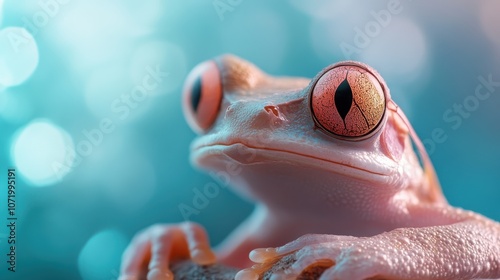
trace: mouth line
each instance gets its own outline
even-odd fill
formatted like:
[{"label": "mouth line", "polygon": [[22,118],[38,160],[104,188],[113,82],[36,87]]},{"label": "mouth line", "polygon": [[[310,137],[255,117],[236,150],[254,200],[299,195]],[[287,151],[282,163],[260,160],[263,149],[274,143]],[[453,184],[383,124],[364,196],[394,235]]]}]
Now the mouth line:
[{"label": "mouth line", "polygon": [[230,147],[238,145],[241,145],[247,148],[257,150],[283,153],[306,158],[320,161],[349,168],[368,173],[374,175],[386,177],[390,175],[386,174],[377,172],[352,165],[334,161],[319,157],[287,150],[278,149],[274,148],[266,147],[259,147],[253,146],[240,142],[235,142],[231,143],[214,143],[197,146],[192,149],[196,151],[203,148],[216,147],[214,146]]}]

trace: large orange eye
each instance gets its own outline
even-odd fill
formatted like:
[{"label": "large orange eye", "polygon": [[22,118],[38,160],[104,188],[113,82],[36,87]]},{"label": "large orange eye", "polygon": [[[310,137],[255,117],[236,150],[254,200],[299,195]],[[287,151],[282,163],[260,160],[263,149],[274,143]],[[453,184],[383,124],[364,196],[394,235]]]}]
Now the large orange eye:
[{"label": "large orange eye", "polygon": [[357,138],[370,135],[370,133],[374,132],[382,121],[385,110],[385,99],[384,92],[380,83],[377,78],[361,65],[353,64],[343,64],[335,67],[329,70],[322,75],[314,86],[311,96],[311,107],[314,118],[317,124],[324,129],[332,134],[341,138]]},{"label": "large orange eye", "polygon": [[204,132],[211,128],[217,117],[219,111],[222,95],[221,75],[219,69],[214,61],[208,61],[200,64],[194,68],[188,76],[185,83],[183,94],[183,106],[185,117],[191,128],[197,132]]}]

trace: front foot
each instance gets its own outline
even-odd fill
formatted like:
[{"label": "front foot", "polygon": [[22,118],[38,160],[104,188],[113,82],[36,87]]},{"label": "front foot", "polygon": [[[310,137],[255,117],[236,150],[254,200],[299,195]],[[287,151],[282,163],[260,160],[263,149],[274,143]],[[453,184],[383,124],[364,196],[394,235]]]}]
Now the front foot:
[{"label": "front foot", "polygon": [[195,263],[199,265],[208,265],[216,262],[216,258],[210,246],[208,237],[204,228],[195,223],[187,222],[178,224],[154,225],[144,230],[135,236],[131,243],[125,251],[122,258],[121,273],[119,280],[170,280],[174,279],[172,271],[169,268],[173,261],[185,259],[190,259]]},{"label": "front foot", "polygon": [[392,255],[398,254],[402,252],[388,250],[384,243],[383,239],[371,238],[359,238],[347,236],[321,235],[306,235],[282,247],[277,248],[257,249],[250,254],[252,261],[258,263],[251,268],[240,271],[236,276],[236,280],[276,279],[318,279],[322,280],[341,279],[355,280],[360,279],[383,279],[393,277],[392,271],[397,263],[393,263]]},{"label": "front foot", "polygon": [[[496,223],[483,217],[466,214],[469,219],[449,225],[414,228],[400,228],[371,237],[355,237],[328,235],[306,235],[282,247],[253,250],[249,257],[259,264],[238,273],[236,280],[250,279],[252,280],[267,277],[274,279],[301,279],[301,275],[305,271],[318,267],[324,269],[319,279],[431,279],[436,280],[451,279],[455,280],[476,279],[500,279],[500,226]],[[276,265],[278,261],[282,263],[285,255],[288,259],[288,265]],[[318,279],[311,277],[302,279]]]}]

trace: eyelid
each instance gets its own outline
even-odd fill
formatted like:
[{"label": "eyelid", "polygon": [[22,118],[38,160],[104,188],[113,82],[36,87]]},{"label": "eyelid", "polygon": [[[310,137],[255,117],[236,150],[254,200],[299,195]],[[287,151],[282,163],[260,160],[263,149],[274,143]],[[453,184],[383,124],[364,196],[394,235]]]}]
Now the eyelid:
[{"label": "eyelid", "polygon": [[223,55],[214,60],[220,70],[220,78],[224,85],[224,91],[230,93],[234,91],[250,91],[253,89],[266,78],[266,75],[255,65],[247,61],[233,55]]}]

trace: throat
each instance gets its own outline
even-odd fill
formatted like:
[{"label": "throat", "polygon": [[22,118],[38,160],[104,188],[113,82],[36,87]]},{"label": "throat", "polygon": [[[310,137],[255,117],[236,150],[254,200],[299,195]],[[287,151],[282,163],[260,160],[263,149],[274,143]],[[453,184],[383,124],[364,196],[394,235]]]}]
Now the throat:
[{"label": "throat", "polygon": [[223,263],[230,266],[242,268],[246,267],[252,264],[248,258],[250,251],[256,248],[260,248],[277,247],[282,246],[306,234],[327,234],[353,236],[361,237],[364,236],[372,236],[392,229],[379,223],[363,220],[360,218],[354,218],[349,213],[333,212],[326,212],[322,215],[311,215],[311,213],[307,213],[291,211],[285,213],[275,209],[271,209],[264,205],[259,204],[251,216],[245,221],[234,231],[229,236],[217,249],[219,260]]}]

